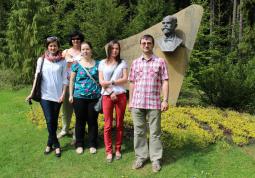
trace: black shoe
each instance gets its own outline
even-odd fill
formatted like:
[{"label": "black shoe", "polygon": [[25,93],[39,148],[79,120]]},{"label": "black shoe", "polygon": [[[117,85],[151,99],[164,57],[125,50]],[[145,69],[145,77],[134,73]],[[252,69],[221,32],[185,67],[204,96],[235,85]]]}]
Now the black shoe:
[{"label": "black shoe", "polygon": [[[56,157],[61,157],[61,152],[60,148],[56,148],[55,150],[55,153]],[[59,149],[59,150],[58,154],[56,150]]]},{"label": "black shoe", "polygon": [[47,155],[51,153],[53,149],[52,147],[48,146],[47,146],[44,152],[44,155]]}]

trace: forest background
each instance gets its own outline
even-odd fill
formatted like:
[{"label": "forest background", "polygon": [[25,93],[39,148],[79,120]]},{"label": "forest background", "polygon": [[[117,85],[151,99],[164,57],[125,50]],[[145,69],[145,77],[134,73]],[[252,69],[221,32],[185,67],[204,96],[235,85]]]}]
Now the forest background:
[{"label": "forest background", "polygon": [[228,0],[224,1],[220,0],[21,0],[0,0],[0,88],[10,87],[16,89],[32,83],[36,61],[45,49],[44,46],[45,37],[53,35],[59,37],[61,41],[61,48],[64,49],[69,47],[67,38],[69,33],[76,29],[84,33],[86,40],[92,42],[94,49],[94,58],[101,59],[105,57],[104,45],[112,39],[123,39],[138,33],[151,26],[161,21],[164,16],[173,14],[192,4],[198,4],[204,7],[204,14],[196,41],[195,46],[190,59],[189,66],[177,105],[199,105],[206,106],[210,105],[222,108],[229,108],[244,112],[249,112],[254,114],[255,108],[255,27],[255,0]]}]

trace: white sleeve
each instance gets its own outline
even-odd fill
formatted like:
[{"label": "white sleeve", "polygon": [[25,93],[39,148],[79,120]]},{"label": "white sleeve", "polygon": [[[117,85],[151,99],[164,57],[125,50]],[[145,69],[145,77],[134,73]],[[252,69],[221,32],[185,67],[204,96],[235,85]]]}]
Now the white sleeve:
[{"label": "white sleeve", "polygon": [[42,63],[42,57],[39,57],[37,61],[36,70],[35,75],[40,72]]},{"label": "white sleeve", "polygon": [[128,68],[128,65],[126,61],[124,60],[122,60],[123,65],[122,63],[123,67],[121,67],[125,69]]},{"label": "white sleeve", "polygon": [[103,71],[104,66],[105,62],[105,60],[101,60],[99,64],[98,70],[101,71]]}]

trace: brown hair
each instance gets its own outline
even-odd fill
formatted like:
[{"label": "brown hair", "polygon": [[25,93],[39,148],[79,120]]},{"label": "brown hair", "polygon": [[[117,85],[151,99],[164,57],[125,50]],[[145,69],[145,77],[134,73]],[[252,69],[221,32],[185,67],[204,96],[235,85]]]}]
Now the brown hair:
[{"label": "brown hair", "polygon": [[107,61],[110,57],[112,52],[112,49],[114,44],[118,44],[119,48],[119,53],[117,57],[116,58],[117,63],[120,64],[122,60],[120,57],[120,50],[121,52],[120,43],[117,41],[119,40],[113,40],[109,42],[107,48]]},{"label": "brown hair", "polygon": [[87,44],[90,48],[92,51],[93,48],[91,42],[87,41],[83,41],[81,44],[82,47],[83,44]]},{"label": "brown hair", "polygon": [[46,45],[46,49],[47,48],[49,44],[53,42],[57,42],[58,48],[60,48],[60,44],[59,39],[55,36],[49,36],[51,37],[47,37],[45,47]]},{"label": "brown hair", "polygon": [[[49,44],[55,42],[57,42],[58,48],[61,48],[60,47],[60,43],[59,39],[55,36],[49,36],[48,38],[47,36],[45,43],[45,47],[48,48]],[[61,56],[62,55],[62,51],[59,49],[58,49],[58,50],[55,55],[60,55]],[[45,57],[45,52],[48,50],[46,49],[42,55],[42,57]],[[62,59],[64,59],[63,57]]]}]

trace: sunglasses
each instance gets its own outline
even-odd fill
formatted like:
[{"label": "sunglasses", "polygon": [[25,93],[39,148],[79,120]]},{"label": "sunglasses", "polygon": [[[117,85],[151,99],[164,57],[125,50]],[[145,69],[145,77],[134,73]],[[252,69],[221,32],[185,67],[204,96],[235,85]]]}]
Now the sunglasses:
[{"label": "sunglasses", "polygon": [[52,37],[48,37],[47,40],[46,38],[47,42],[54,41],[58,41],[58,38],[55,36],[50,36]]},{"label": "sunglasses", "polygon": [[80,40],[80,38],[72,38],[72,40]]}]

